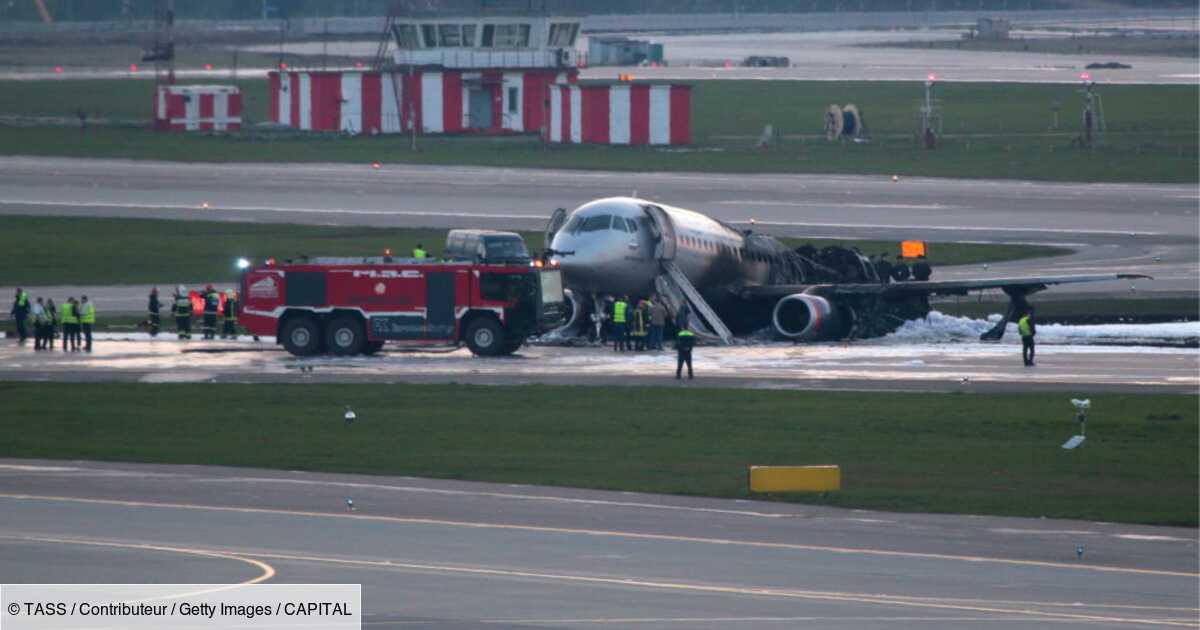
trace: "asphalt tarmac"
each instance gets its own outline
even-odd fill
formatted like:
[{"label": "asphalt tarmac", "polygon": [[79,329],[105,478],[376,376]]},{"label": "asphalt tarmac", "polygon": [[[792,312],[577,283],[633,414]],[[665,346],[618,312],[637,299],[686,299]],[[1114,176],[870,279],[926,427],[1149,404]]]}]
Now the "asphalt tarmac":
[{"label": "asphalt tarmac", "polygon": [[605,347],[526,346],[512,357],[476,358],[465,349],[406,351],[388,345],[379,356],[295,358],[269,340],[207,341],[181,342],[165,335],[153,340],[141,335],[102,335],[91,353],[36,352],[11,340],[0,340],[0,380],[103,381],[155,383],[188,382],[304,383],[430,383],[606,385],[655,385],[685,387],[883,391],[985,392],[1000,391],[1190,393],[1200,392],[1200,353],[1193,349],[1040,344],[1035,368],[1022,366],[1019,340],[1009,338],[1005,343],[895,343],[867,342],[797,345],[776,343],[728,347],[700,347],[695,352],[694,366],[699,379],[676,381],[674,352],[616,353]]},{"label": "asphalt tarmac", "polygon": [[1055,520],[883,513],[784,504],[434,480],[205,467],[0,459],[0,582],[244,582],[269,576],[269,582],[362,583],[366,628],[918,628],[922,629],[1025,628],[1062,624],[1091,628],[1200,627],[1196,530]]},{"label": "asphalt tarmac", "polygon": [[[935,279],[1096,272],[1135,272],[1155,276],[1153,281],[1098,283],[1051,290],[1050,294],[1195,295],[1200,282],[1200,236],[1197,232],[1200,193],[1193,185],[1087,184],[917,178],[863,176],[634,173],[428,166],[332,164],[206,164],[0,157],[0,214],[99,216],[431,228],[473,227],[540,230],[554,207],[572,208],[600,196],[635,195],[700,211],[741,227],[786,236],[796,236],[1063,244],[1079,249],[1076,255],[965,268],[938,268]],[[89,293],[105,311],[142,311],[147,287],[121,289],[102,287]],[[204,282],[209,279],[164,277],[159,286]],[[36,287],[35,294],[67,296],[66,287]],[[104,302],[117,291],[125,291],[119,302]],[[12,287],[0,287],[0,294],[11,294]]]}]

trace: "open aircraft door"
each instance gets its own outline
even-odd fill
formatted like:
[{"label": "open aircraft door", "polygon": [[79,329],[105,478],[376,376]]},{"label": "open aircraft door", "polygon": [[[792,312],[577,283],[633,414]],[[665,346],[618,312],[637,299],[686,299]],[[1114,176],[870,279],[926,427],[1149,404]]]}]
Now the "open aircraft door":
[{"label": "open aircraft door", "polygon": [[553,241],[554,237],[567,220],[568,214],[565,208],[556,208],[553,212],[548,222],[544,232],[544,248],[549,248]]},{"label": "open aircraft door", "polygon": [[673,224],[670,218],[662,208],[652,205],[646,205],[642,207],[650,219],[650,229],[655,242],[655,250],[654,255],[657,260],[674,260],[676,252],[676,237]]}]

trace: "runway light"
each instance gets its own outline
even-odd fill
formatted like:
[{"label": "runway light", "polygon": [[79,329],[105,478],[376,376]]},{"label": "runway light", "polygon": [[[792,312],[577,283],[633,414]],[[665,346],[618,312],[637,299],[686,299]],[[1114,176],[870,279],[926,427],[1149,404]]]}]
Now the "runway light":
[{"label": "runway light", "polygon": [[54,69],[54,73],[57,74],[61,74],[65,71],[64,70],[62,66],[55,66]]},{"label": "runway light", "polygon": [[927,81],[932,83],[936,81],[936,75],[933,73],[929,73],[927,77]]},{"label": "runway light", "polygon": [[201,208],[206,209],[210,208],[209,207],[209,203],[207,202],[202,202],[201,207]]},{"label": "runway light", "polygon": [[1090,73],[1085,72],[1080,75],[1081,80],[1086,82],[1091,80],[1091,76]]},{"label": "runway light", "polygon": [[894,175],[890,178],[893,183],[898,182],[899,178],[898,175]]},{"label": "runway light", "polygon": [[202,66],[204,70],[209,71],[213,70],[213,65],[210,63],[206,63]]},{"label": "runway light", "polygon": [[381,167],[381,163],[379,162],[373,162],[371,166],[372,166],[373,169],[380,169]]},{"label": "runway light", "polygon": [[130,72],[135,73],[138,71],[138,67],[136,63],[132,63],[134,64],[130,64],[129,68]]},{"label": "runway light", "polygon": [[236,263],[238,269],[243,270],[249,268],[251,263],[248,259],[244,258],[239,258]]}]

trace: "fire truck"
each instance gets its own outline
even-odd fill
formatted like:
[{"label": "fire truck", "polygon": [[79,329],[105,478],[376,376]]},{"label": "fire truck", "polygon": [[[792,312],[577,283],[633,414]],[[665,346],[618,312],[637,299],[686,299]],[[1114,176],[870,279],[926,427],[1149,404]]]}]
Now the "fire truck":
[{"label": "fire truck", "polygon": [[528,258],[484,261],[397,259],[387,256],[361,258],[314,258],[277,264],[271,259],[258,266],[248,266],[242,271],[239,321],[251,334],[274,337],[292,355],[309,356],[324,353],[343,356],[376,353],[388,342],[406,346],[457,346],[465,343],[474,355],[493,356],[512,354],[530,337],[560,325],[566,310],[560,270]]}]

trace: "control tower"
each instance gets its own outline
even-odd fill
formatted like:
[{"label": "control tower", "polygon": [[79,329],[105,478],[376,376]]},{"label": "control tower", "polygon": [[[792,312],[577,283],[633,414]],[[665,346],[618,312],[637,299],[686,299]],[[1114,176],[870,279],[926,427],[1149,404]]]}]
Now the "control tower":
[{"label": "control tower", "polygon": [[393,60],[396,66],[437,66],[448,69],[575,69],[579,59],[575,47],[581,24],[581,18],[556,16],[514,11],[501,12],[491,11],[484,15],[449,16],[445,14],[393,16],[391,30],[395,45]]}]

